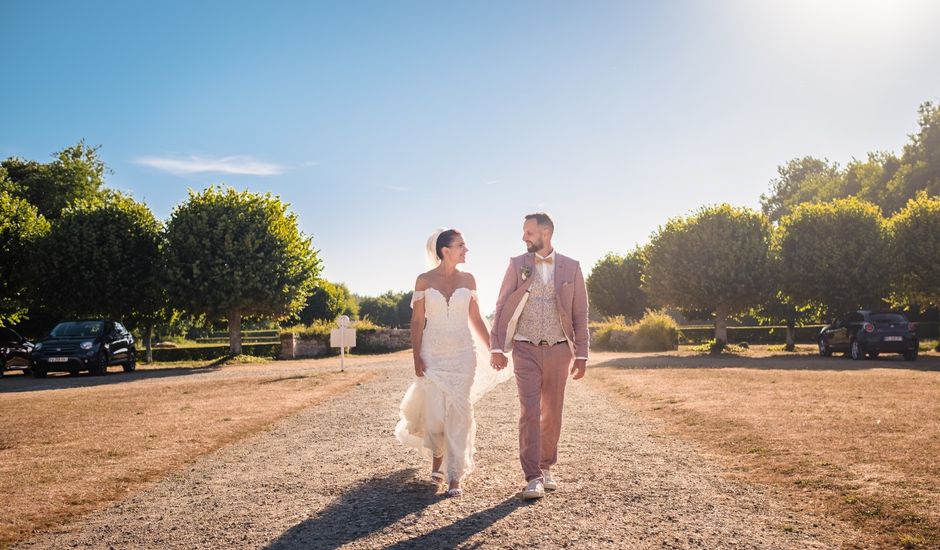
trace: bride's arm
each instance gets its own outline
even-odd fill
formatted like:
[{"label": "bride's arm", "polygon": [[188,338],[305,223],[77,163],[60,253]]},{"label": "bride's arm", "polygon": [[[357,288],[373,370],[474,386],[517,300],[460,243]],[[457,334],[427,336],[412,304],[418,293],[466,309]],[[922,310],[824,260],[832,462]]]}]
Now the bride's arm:
[{"label": "bride's arm", "polygon": [[[411,318],[411,338],[415,372],[416,376],[420,377],[424,376],[425,365],[420,355],[421,346],[423,337],[423,331],[425,327],[425,299],[413,300],[413,310]],[[423,276],[419,276],[415,285],[415,292],[422,292],[427,289],[428,285]]]},{"label": "bride's arm", "polygon": [[[482,342],[489,342],[490,333],[483,319],[479,308],[478,299],[471,299],[469,310],[469,320],[472,328]],[[468,274],[469,280],[468,286],[472,291],[476,292],[476,285],[473,276]]]}]

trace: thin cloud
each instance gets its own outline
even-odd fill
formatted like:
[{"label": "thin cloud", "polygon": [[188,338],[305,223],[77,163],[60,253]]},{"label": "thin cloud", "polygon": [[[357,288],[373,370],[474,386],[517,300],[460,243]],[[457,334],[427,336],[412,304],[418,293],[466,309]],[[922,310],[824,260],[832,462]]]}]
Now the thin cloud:
[{"label": "thin cloud", "polygon": [[405,192],[412,191],[410,187],[399,186],[393,185],[382,185],[383,188],[398,192]]},{"label": "thin cloud", "polygon": [[280,174],[284,172],[284,166],[259,161],[249,156],[230,156],[214,158],[194,156],[183,159],[156,157],[142,157],[135,160],[137,164],[151,167],[175,174],[217,173],[263,176],[271,176]]},{"label": "thin cloud", "polygon": [[498,180],[494,180],[488,181],[484,185],[491,186],[501,182],[501,180],[497,179]]}]

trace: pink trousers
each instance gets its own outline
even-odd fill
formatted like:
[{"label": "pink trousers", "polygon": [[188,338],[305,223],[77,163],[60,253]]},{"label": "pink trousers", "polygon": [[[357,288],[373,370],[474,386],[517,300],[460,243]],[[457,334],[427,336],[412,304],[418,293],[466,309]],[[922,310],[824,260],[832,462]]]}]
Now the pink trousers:
[{"label": "pink trousers", "polygon": [[557,462],[557,448],[561,429],[565,387],[573,357],[567,342],[549,346],[539,346],[525,341],[518,341],[513,344],[512,354],[521,410],[519,425],[520,461],[527,481],[542,477],[541,470],[549,468]]}]

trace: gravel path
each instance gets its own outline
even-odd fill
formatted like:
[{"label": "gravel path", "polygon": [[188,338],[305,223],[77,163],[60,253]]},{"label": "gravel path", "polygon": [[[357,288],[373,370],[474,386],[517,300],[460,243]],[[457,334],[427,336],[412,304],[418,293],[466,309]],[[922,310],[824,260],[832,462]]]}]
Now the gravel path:
[{"label": "gravel path", "polygon": [[424,481],[431,468],[414,451],[398,446],[393,435],[398,403],[411,378],[410,357],[400,354],[385,361],[354,368],[373,368],[381,374],[366,384],[287,419],[266,432],[208,456],[129,499],[54,532],[44,533],[18,547],[27,548],[340,548],[831,548],[841,546],[846,539],[842,527],[810,517],[791,516],[764,491],[724,479],[718,469],[679,441],[657,436],[657,421],[638,417],[583,382],[569,383],[559,463],[555,470],[562,488],[536,503],[522,503],[517,495],[523,484],[517,458],[517,405],[514,382],[504,384],[478,404],[477,470],[465,484],[467,494],[461,498],[445,498],[443,490]]}]

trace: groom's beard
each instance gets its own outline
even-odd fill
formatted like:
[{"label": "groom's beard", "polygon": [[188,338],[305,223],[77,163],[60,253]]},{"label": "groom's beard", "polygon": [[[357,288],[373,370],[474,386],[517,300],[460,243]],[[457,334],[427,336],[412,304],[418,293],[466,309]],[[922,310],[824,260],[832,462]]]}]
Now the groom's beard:
[{"label": "groom's beard", "polygon": [[531,253],[533,253],[537,252],[543,248],[544,243],[540,240],[527,245],[527,251]]}]

